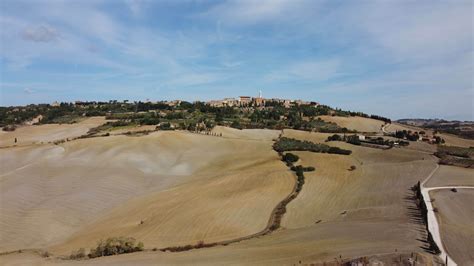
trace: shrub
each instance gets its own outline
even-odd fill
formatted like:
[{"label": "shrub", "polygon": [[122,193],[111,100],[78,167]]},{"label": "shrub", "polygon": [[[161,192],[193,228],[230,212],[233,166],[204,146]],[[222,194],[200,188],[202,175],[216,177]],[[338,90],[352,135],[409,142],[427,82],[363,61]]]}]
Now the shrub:
[{"label": "shrub", "polygon": [[343,138],[339,135],[337,134],[335,134],[331,136],[328,136],[327,141],[341,141],[342,139]]},{"label": "shrub", "polygon": [[348,137],[346,142],[354,145],[361,145],[361,142],[358,136],[357,135],[353,135]]},{"label": "shrub", "polygon": [[351,165],[349,169],[351,171],[352,171],[356,170],[356,166],[355,165]]},{"label": "shrub", "polygon": [[164,122],[166,123],[162,123],[157,127],[161,130],[172,130],[171,124],[168,122]]},{"label": "shrub", "polygon": [[12,125],[9,125],[5,126],[1,129],[4,131],[15,131],[16,127],[17,126]]},{"label": "shrub", "polygon": [[77,250],[78,251],[73,251],[69,257],[69,258],[73,260],[84,259],[86,256],[84,247]]},{"label": "shrub", "polygon": [[298,161],[299,159],[300,158],[296,155],[291,153],[287,153],[283,155],[282,160],[288,163],[293,163]]},{"label": "shrub", "polygon": [[97,247],[90,250],[89,257],[94,258],[104,256],[108,256],[127,253],[135,252],[144,250],[144,246],[142,242],[135,244],[136,240],[133,238],[127,237],[129,238],[121,237],[116,237],[112,238],[109,238],[104,241],[104,240],[99,241]]}]

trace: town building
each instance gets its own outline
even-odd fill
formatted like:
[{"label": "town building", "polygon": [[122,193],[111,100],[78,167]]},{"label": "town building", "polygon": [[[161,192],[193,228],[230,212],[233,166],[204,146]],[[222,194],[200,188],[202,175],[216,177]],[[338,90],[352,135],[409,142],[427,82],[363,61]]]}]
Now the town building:
[{"label": "town building", "polygon": [[239,105],[242,106],[246,106],[250,105],[251,101],[252,103],[252,98],[249,96],[239,96]]}]

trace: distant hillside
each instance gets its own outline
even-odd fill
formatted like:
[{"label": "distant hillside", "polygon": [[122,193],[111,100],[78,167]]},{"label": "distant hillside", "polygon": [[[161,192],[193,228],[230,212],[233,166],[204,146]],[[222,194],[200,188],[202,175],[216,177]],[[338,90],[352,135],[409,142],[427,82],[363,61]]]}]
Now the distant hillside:
[{"label": "distant hillside", "polygon": [[426,128],[445,133],[448,133],[460,136],[461,137],[470,139],[474,139],[474,121],[451,121],[440,119],[400,119],[396,122],[403,124],[409,125]]}]

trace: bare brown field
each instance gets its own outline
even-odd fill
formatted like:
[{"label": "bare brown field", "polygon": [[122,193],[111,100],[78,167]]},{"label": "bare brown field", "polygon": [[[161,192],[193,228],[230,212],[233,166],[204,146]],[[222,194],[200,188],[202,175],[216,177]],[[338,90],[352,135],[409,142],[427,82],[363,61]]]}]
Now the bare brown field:
[{"label": "bare brown field", "polygon": [[[282,131],[260,130],[244,130],[216,127],[214,132],[223,135],[219,137],[186,132],[162,131],[139,137],[117,136],[82,139],[57,145],[42,145],[2,149],[1,163],[8,166],[1,171],[0,240],[0,251],[33,248],[45,248],[55,256],[68,255],[74,250],[93,247],[97,240],[113,236],[131,236],[145,243],[147,249],[232,239],[256,233],[265,227],[272,209],[293,189],[294,177],[270,146]],[[411,219],[408,208],[414,203],[408,199],[411,187],[419,180],[423,180],[436,165],[436,159],[415,147],[384,150],[361,147],[341,142],[330,142],[326,144],[352,150],[351,156],[302,152],[296,152],[302,165],[316,167],[316,172],[305,172],[305,183],[299,196],[289,204],[280,229],[268,235],[227,245],[176,253],[152,251],[81,261],[60,260],[56,257],[46,258],[28,251],[1,256],[0,261],[7,265],[46,264],[127,265],[136,264],[175,265],[179,264],[226,265],[238,264],[257,265],[285,265],[335,262],[335,258],[349,259],[365,256],[392,256],[397,259],[398,254],[422,253],[429,265],[437,259],[423,250],[424,226]],[[330,134],[312,133],[285,129],[282,136],[323,143]],[[348,170],[351,165],[357,166],[355,171]]]},{"label": "bare brown field", "polygon": [[440,133],[442,134],[438,134],[445,140],[445,144],[451,146],[456,146],[469,148],[470,147],[474,147],[474,140],[467,139],[461,138],[450,134]]},{"label": "bare brown field", "polygon": [[[0,251],[54,246],[52,250],[64,254],[80,247],[90,248],[101,238],[123,234],[136,237],[150,247],[231,238],[257,232],[265,227],[270,213],[279,200],[283,199],[293,188],[294,178],[271,148],[272,141],[249,141],[242,139],[236,140],[181,132],[158,132],[147,136],[137,137],[120,136],[77,140],[56,146],[41,146],[41,156],[36,147],[3,149],[2,165],[12,161],[17,162],[16,168],[1,173],[1,238]],[[67,244],[59,244],[68,239]]]},{"label": "bare brown field", "polygon": [[256,129],[245,129],[241,130],[227,127],[217,126],[213,128],[212,132],[218,134],[222,134],[222,137],[233,139],[259,140],[262,141],[271,141],[277,139],[281,131],[276,130]]},{"label": "bare brown field", "polygon": [[[23,126],[18,128],[12,132],[8,132],[0,131],[0,147],[11,146],[15,145],[19,146],[51,142],[65,139],[78,137],[87,133],[89,129],[93,128],[105,123],[105,117],[91,117],[78,123],[70,124],[55,124],[33,125]],[[17,137],[17,143],[13,142]]]},{"label": "bare brown field", "polygon": [[[419,180],[423,180],[436,165],[435,159],[423,153],[411,150],[401,149],[380,150],[361,147],[339,142],[330,142],[326,144],[337,146],[354,151],[351,156],[297,152],[300,157],[302,165],[310,165],[316,168],[315,172],[306,173],[306,183],[299,197],[289,204],[287,214],[283,221],[283,226],[290,228],[316,228],[324,224],[328,230],[334,234],[334,240],[343,239],[351,236],[339,234],[341,224],[352,224],[356,222],[365,222],[373,224],[370,235],[384,234],[387,238],[386,245],[399,241],[415,250],[419,250],[420,242],[415,239],[424,237],[418,232],[423,228],[418,224],[413,223],[407,211],[410,204],[406,198],[409,194],[410,188]],[[316,142],[326,138],[318,133],[309,133],[304,135],[299,132],[287,130],[284,135],[288,137],[299,137]],[[403,234],[395,233],[395,228],[403,228],[410,234]],[[369,251],[362,248],[363,244],[359,241],[357,247],[361,253]],[[351,165],[356,165],[356,171],[348,171]],[[373,241],[367,240],[366,246],[370,246]]]},{"label": "bare brown field", "polygon": [[442,190],[438,190],[430,191],[430,197],[434,198],[433,206],[438,209],[437,216],[440,225],[441,237],[447,252],[455,261],[459,265],[474,265],[474,247],[473,243],[474,235],[474,205],[472,204],[474,201],[474,189],[458,189],[456,193],[448,189],[444,189]]},{"label": "bare brown field", "polygon": [[322,120],[335,123],[341,127],[343,127],[361,132],[373,132],[378,133],[382,132],[382,127],[385,123],[382,121],[369,118],[360,117],[356,116],[352,117],[330,116],[319,116]]},{"label": "bare brown field", "polygon": [[427,187],[453,186],[474,186],[474,169],[464,168],[453,166],[444,165],[440,165],[439,169],[437,171],[425,185]]},{"label": "bare brown field", "polygon": [[417,131],[424,130],[422,129],[417,127],[411,126],[406,125],[394,122],[393,122],[389,124],[385,127],[385,130],[388,132],[392,132],[406,130]]},{"label": "bare brown field", "polygon": [[[32,262],[43,265],[301,265],[309,265],[313,263],[327,263],[324,265],[338,265],[336,261],[346,260],[362,256],[368,256],[385,255],[390,256],[395,260],[402,254],[409,254],[414,251],[411,246],[405,246],[404,241],[399,239],[387,242],[387,235],[376,232],[370,233],[373,229],[389,231],[390,234],[399,234],[404,235],[408,238],[411,233],[408,227],[398,226],[394,223],[388,223],[382,226],[376,223],[355,221],[351,223],[338,222],[340,239],[335,239],[335,232],[330,228],[335,225],[321,224],[317,227],[310,228],[288,229],[281,230],[267,236],[226,246],[218,246],[207,249],[198,249],[176,253],[156,251],[150,251],[116,256],[104,257],[92,260],[76,261],[61,260],[53,258],[42,258],[38,255],[28,254],[24,256],[14,254],[2,257],[8,263],[4,265],[23,265]],[[424,265],[441,265],[436,257],[430,254],[421,252],[418,256],[418,261],[425,261]]]}]

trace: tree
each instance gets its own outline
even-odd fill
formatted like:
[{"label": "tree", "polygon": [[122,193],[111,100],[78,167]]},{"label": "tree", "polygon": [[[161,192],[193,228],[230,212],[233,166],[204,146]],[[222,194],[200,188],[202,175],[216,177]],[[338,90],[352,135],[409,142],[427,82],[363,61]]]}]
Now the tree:
[{"label": "tree", "polygon": [[296,155],[291,153],[287,153],[283,155],[282,159],[287,163],[293,163],[298,161],[299,159],[300,158]]},{"label": "tree", "polygon": [[328,136],[327,140],[330,141],[341,141],[342,139],[342,137],[340,135],[336,134],[335,134],[331,136]]}]

